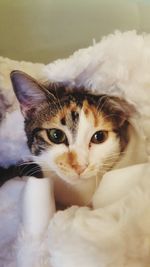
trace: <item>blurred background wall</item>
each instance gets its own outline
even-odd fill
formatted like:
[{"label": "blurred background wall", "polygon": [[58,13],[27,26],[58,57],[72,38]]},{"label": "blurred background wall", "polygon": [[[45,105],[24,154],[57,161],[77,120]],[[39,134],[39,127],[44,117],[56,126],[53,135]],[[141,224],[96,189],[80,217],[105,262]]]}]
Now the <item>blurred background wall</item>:
[{"label": "blurred background wall", "polygon": [[92,44],[92,40],[94,39],[98,42],[102,36],[111,33],[116,29],[124,31],[136,29],[139,32],[150,32],[150,0],[0,0],[0,55],[13,59],[47,63],[55,59],[69,56],[74,51],[80,48],[88,46]]}]

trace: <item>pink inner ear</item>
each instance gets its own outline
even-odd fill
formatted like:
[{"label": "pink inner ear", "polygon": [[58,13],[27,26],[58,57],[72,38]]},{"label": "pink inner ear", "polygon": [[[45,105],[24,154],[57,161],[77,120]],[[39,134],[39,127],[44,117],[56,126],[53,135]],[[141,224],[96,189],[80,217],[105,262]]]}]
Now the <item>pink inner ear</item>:
[{"label": "pink inner ear", "polygon": [[32,110],[33,112],[33,108],[31,106],[27,105],[20,105],[20,108],[22,113],[24,117],[27,117],[27,114],[30,113],[28,112]]},{"label": "pink inner ear", "polygon": [[11,78],[14,90],[14,91],[19,102],[21,107],[22,113],[25,115],[28,110],[34,109],[40,104],[44,101],[46,100],[46,90],[45,92],[43,87],[34,79],[28,75],[22,72],[18,71],[15,71],[11,73]]},{"label": "pink inner ear", "polygon": [[42,89],[36,88],[31,85],[33,87],[28,88],[30,89],[25,88],[27,89],[25,93],[24,92],[20,92],[20,99],[19,99],[21,110],[23,115],[26,116],[29,111],[34,110],[41,104],[46,100],[46,96]]}]

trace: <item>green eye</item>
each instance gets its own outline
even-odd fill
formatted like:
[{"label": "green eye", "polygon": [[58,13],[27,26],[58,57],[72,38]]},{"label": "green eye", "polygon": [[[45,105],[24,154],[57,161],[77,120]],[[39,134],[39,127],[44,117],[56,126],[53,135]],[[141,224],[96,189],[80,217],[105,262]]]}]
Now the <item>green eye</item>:
[{"label": "green eye", "polygon": [[56,144],[66,143],[67,145],[68,141],[67,143],[67,138],[65,134],[62,130],[53,128],[54,129],[48,129],[47,132],[48,137],[50,141]]},{"label": "green eye", "polygon": [[99,144],[105,142],[108,137],[108,131],[100,130],[102,131],[98,131],[95,133],[94,134],[91,139],[91,142],[95,144]]}]

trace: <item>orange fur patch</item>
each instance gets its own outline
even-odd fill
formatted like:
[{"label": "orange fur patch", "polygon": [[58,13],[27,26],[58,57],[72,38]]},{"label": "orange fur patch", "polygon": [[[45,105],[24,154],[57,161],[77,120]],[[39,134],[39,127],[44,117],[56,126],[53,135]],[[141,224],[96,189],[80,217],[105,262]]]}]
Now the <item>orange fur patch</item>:
[{"label": "orange fur patch", "polygon": [[55,161],[59,166],[64,165],[68,166],[73,169],[78,173],[81,173],[83,168],[82,167],[78,162],[77,159],[77,154],[73,151],[69,152],[66,152],[59,156],[57,158]]},{"label": "orange fur patch", "polygon": [[[91,121],[95,128],[101,127],[103,130],[112,131],[113,129],[113,124],[109,119],[108,121],[107,116],[105,119],[105,115],[97,110],[97,109],[94,105],[90,105],[87,100],[84,100],[83,103],[83,110],[87,119]],[[55,116],[48,121],[44,122],[42,126],[44,128],[49,128],[61,126],[62,128],[62,124],[60,122],[63,118],[66,119],[67,119],[68,116],[72,111],[80,113],[80,107],[79,107],[75,104],[77,103],[71,102],[69,106],[65,106],[57,112],[56,116]]]},{"label": "orange fur patch", "polygon": [[75,169],[77,169],[79,164],[78,164],[77,160],[77,156],[75,152],[71,151],[73,152],[69,152],[68,155],[68,162],[71,167]]},{"label": "orange fur patch", "polygon": [[56,124],[58,125],[60,121],[64,118],[66,119],[68,114],[72,112],[73,111],[75,112],[79,109],[76,104],[77,103],[71,102],[69,106],[66,107],[65,105],[62,109],[60,109],[56,115],[56,116],[51,119],[51,123]]},{"label": "orange fur patch", "polygon": [[100,122],[100,115],[98,111],[95,106],[89,104],[87,100],[86,99],[83,103],[83,110],[87,118],[89,118],[91,115],[93,118],[94,126],[97,127]]}]

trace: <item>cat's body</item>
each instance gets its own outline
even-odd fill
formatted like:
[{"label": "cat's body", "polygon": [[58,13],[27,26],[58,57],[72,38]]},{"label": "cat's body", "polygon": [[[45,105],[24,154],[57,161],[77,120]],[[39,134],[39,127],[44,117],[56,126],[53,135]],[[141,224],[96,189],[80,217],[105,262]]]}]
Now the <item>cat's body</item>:
[{"label": "cat's body", "polygon": [[[134,129],[129,122],[130,117],[134,112],[134,108],[124,100],[117,97],[112,97],[105,95],[97,95],[91,94],[84,88],[71,88],[64,84],[59,83],[41,84],[36,81],[29,76],[21,72],[15,71],[11,76],[15,92],[21,106],[22,113],[25,119],[25,130],[27,138],[24,136],[23,143],[27,141],[29,149],[32,153],[32,160],[40,165],[44,177],[50,177],[53,181],[56,200],[61,204],[66,206],[74,204],[83,205],[90,205],[94,194],[104,173],[114,168],[119,168],[144,161],[144,156],[133,152],[140,143]],[[31,169],[31,172],[36,173],[36,169]]]}]

